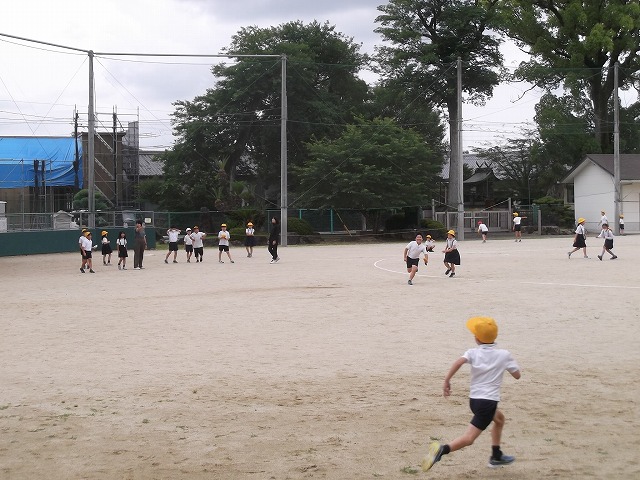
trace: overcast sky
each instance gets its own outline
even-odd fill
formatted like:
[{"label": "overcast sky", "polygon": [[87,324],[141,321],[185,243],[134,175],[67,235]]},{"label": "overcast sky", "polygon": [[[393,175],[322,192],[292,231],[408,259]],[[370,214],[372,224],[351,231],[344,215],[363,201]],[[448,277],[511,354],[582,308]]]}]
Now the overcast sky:
[{"label": "overcast sky", "polygon": [[[376,28],[377,6],[386,2],[379,0],[122,0],[84,1],[18,0],[4,3],[0,24],[0,33],[97,52],[216,54],[229,44],[233,35],[246,26],[270,27],[297,20],[328,22],[339,32],[361,44],[363,52],[372,53],[381,38],[372,31]],[[65,50],[0,36],[0,135],[67,135],[73,131],[72,119],[75,106],[86,125],[88,99],[88,58],[85,53]],[[111,128],[111,115],[115,107],[122,124],[139,119],[141,124],[141,145],[146,148],[169,148],[172,142],[170,118],[175,100],[191,100],[212,85],[211,59],[181,59],[98,56],[94,62],[98,128]],[[484,107],[463,106],[465,149],[497,142],[530,123],[539,92],[527,92],[524,85],[505,85],[498,90],[493,100]],[[523,58],[513,46],[506,46],[507,66],[514,66]]]}]

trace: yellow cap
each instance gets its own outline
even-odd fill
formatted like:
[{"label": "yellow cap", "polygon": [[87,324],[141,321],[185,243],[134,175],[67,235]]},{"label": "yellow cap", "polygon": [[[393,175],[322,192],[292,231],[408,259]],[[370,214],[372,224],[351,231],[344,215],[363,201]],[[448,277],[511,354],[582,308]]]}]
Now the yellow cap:
[{"label": "yellow cap", "polygon": [[430,238],[428,239],[432,238],[431,235],[426,235],[426,238]]},{"label": "yellow cap", "polygon": [[513,216],[518,216],[518,214],[519,213],[515,212],[514,211]]},{"label": "yellow cap", "polygon": [[586,221],[585,218],[580,217],[577,222],[578,224],[582,223]]},{"label": "yellow cap", "polygon": [[108,234],[108,232],[104,230],[101,232],[102,237],[103,236],[104,236]]},{"label": "yellow cap", "polygon": [[446,233],[454,236],[455,236],[455,232],[454,230],[450,230]]},{"label": "yellow cap", "polygon": [[253,223],[252,222],[248,222],[247,225],[248,226],[253,226]]},{"label": "yellow cap", "polygon": [[480,342],[488,344],[490,343],[494,343],[498,333],[498,327],[493,318],[489,317],[472,317],[467,321],[466,326]]},{"label": "yellow cap", "polygon": [[221,227],[227,227],[227,225],[228,224],[225,223],[221,224]]}]

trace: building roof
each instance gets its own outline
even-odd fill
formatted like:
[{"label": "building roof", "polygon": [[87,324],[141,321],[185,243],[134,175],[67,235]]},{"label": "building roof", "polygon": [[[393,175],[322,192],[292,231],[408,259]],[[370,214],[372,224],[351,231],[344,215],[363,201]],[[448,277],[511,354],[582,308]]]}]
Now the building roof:
[{"label": "building roof", "polygon": [[156,160],[159,154],[164,153],[163,151],[140,151],[139,156],[139,175],[144,177],[159,176],[163,176],[163,162]]},{"label": "building roof", "polygon": [[[584,169],[586,165],[591,164],[596,165],[604,170],[612,176],[614,176],[614,154],[588,154],[583,161],[577,164],[564,178],[560,183],[572,183],[579,172]],[[640,154],[620,154],[620,181],[640,181]]]},{"label": "building roof", "polygon": [[[463,163],[472,170],[476,171],[475,170],[479,168],[491,167],[491,161],[476,154],[464,153],[463,156]],[[444,164],[441,173],[441,178],[444,180],[449,180],[449,175],[450,161],[447,159]]]},{"label": "building roof", "polygon": [[491,177],[495,177],[491,168],[478,168],[474,174],[463,182],[465,184],[473,184],[483,182]]}]

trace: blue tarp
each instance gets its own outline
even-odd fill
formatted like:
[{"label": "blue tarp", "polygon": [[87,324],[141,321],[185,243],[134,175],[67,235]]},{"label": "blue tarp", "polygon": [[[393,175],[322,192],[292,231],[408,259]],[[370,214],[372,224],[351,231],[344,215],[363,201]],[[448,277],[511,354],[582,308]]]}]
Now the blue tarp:
[{"label": "blue tarp", "polygon": [[[76,174],[74,167],[76,139],[72,137],[0,137],[0,188],[22,188],[36,185],[49,187],[54,186],[75,186]],[[82,163],[82,142],[78,139],[79,162],[77,176],[79,189],[83,187]],[[38,160],[38,171],[36,175],[34,161]]]}]

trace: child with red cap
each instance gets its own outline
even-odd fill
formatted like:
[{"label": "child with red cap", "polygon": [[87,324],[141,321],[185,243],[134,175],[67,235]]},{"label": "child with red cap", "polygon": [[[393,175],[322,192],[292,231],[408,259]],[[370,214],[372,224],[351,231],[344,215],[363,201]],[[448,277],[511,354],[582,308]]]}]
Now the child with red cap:
[{"label": "child with red cap", "polygon": [[504,414],[497,408],[500,397],[500,390],[505,369],[517,380],[521,376],[518,364],[507,350],[497,348],[495,342],[498,332],[497,324],[491,317],[473,317],[468,320],[466,326],[474,335],[478,347],[467,350],[451,367],[444,380],[443,395],[447,398],[451,392],[450,380],[463,364],[470,363],[471,369],[470,408],[474,415],[464,434],[447,444],[442,445],[438,442],[431,442],[428,455],[422,462],[422,470],[427,471],[445,455],[471,445],[490,424],[495,423],[491,432],[492,442],[492,454],[489,460],[489,467],[497,467],[510,464],[514,461],[515,457],[503,454],[500,448],[501,436],[505,421]]}]

